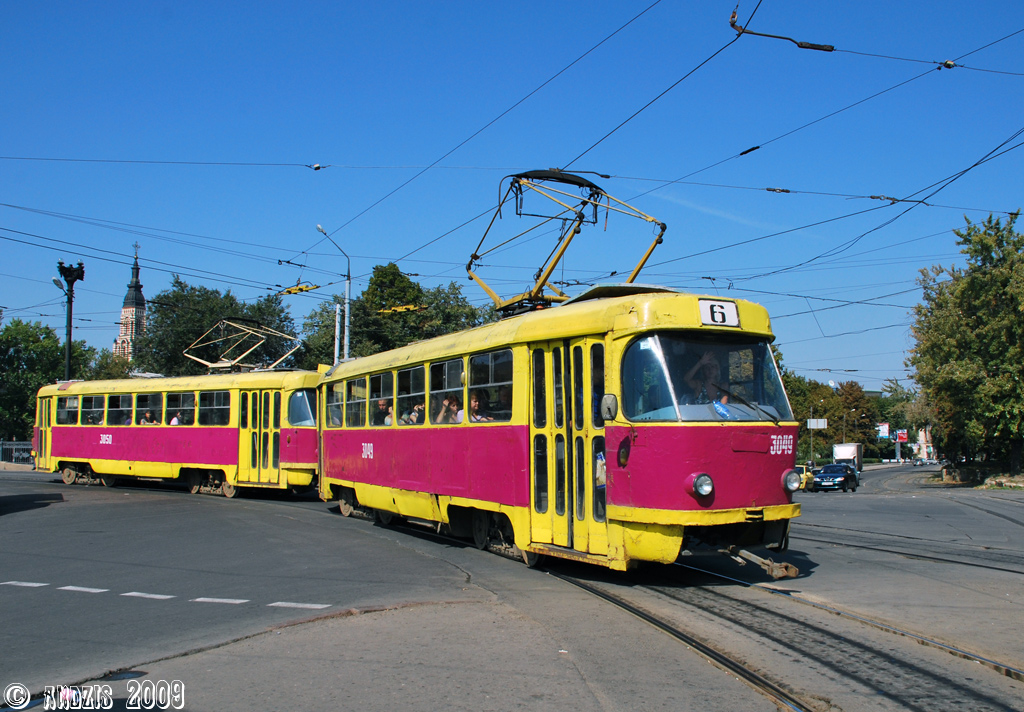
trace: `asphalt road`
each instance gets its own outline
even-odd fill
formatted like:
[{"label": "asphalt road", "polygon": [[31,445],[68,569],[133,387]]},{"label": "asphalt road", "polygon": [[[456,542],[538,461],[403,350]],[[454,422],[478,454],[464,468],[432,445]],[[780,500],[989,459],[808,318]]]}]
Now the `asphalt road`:
[{"label": "asphalt road", "polygon": [[[358,706],[364,709],[531,709],[586,705],[603,709],[775,710],[770,702],[664,637],[547,575],[494,555],[336,515],[321,501],[266,497],[234,500],[160,489],[65,486],[48,474],[0,471],[0,669],[0,687],[15,681],[38,693],[45,686],[96,679],[109,670],[137,668],[188,684],[188,709],[274,709]],[[799,578],[774,583],[752,565],[741,568],[722,556],[693,557],[699,563],[762,586],[773,587],[904,627],[1023,668],[1024,493],[935,487],[919,467],[868,469],[857,493],[799,493],[805,515],[793,527],[790,550],[782,557],[801,568]],[[123,710],[125,681],[114,688]]]}]

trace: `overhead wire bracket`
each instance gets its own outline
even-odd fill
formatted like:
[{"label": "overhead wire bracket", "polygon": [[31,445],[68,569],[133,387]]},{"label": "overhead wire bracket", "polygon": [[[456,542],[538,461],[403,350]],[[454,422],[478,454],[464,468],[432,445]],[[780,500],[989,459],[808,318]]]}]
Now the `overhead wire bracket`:
[{"label": "overhead wire bracket", "polygon": [[[299,348],[302,343],[297,338],[255,322],[248,324],[238,323],[244,320],[237,319],[233,321],[221,320],[183,351],[183,355],[211,369],[253,369],[261,366],[242,363],[243,359],[264,344],[270,338],[279,338],[294,342],[294,346],[265,369],[273,369]],[[218,344],[224,347],[217,361],[208,361],[189,351]]]},{"label": "overhead wire bracket", "polygon": [[[469,278],[477,283],[493,301],[498,312],[505,316],[568,301],[569,297],[550,282],[552,274],[561,261],[573,239],[581,232],[584,225],[597,225],[599,209],[607,213],[616,212],[654,224],[658,230],[654,239],[626,281],[633,283],[657,246],[662,243],[667,226],[663,223],[609,194],[588,179],[556,169],[530,171],[505,177],[511,180],[466,268]],[[550,255],[534,275],[534,284],[526,291],[508,298],[502,298],[474,271],[482,257],[534,229],[553,220],[562,220],[562,225],[557,242]],[[541,223],[482,253],[481,248],[497,219],[501,217],[501,209],[509,200],[513,201],[517,216],[542,219]],[[526,195],[534,193],[552,202],[560,208],[555,214],[525,212]],[[583,197],[570,191],[574,186]]]}]

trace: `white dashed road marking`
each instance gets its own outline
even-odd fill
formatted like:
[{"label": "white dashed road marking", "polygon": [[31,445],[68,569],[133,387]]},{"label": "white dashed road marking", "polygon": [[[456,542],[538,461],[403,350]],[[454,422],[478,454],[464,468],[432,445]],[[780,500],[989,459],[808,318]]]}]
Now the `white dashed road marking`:
[{"label": "white dashed road marking", "polygon": [[[268,604],[267,607],[289,608],[293,609],[320,610],[332,607],[332,604],[309,603],[280,601]],[[188,600],[192,602],[237,605],[250,603],[252,599],[243,599],[201,597]],[[169,600],[177,597],[173,595],[158,594],[134,591],[118,594],[123,597],[130,597],[154,600]],[[109,592],[110,589],[97,588],[69,585],[60,587],[56,590],[90,593],[100,593]],[[0,581],[0,585],[30,588],[39,588],[49,586],[49,583],[18,581]]]},{"label": "white dashed road marking", "polygon": [[65,586],[58,589],[59,590],[63,590],[80,592],[93,593],[97,593],[108,592],[109,589],[94,588],[74,586]]},{"label": "white dashed road marking", "polygon": [[317,610],[331,607],[332,604],[297,603],[295,602],[276,602],[267,605],[269,607],[296,608],[299,609],[310,609]]}]

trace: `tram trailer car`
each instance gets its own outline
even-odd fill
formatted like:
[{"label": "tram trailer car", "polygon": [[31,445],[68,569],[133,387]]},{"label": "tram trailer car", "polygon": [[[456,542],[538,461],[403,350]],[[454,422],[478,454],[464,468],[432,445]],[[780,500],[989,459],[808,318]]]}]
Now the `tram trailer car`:
[{"label": "tram trailer car", "polygon": [[68,485],[79,479],[97,479],[112,487],[118,478],[151,478],[183,484],[193,492],[217,488],[231,498],[242,488],[300,489],[317,487],[318,459],[316,388],[320,376],[317,372],[281,370],[223,374],[188,377],[66,382],[45,386],[38,392],[33,444],[36,469],[60,473]]},{"label": "tram trailer car", "polygon": [[[673,563],[684,551],[703,544],[721,548],[764,545],[784,550],[790,521],[801,509],[791,499],[801,480],[793,468],[797,427],[769,346],[773,338],[766,309],[750,302],[692,295],[636,285],[598,287],[558,307],[545,309],[338,365],[328,372],[320,385],[321,499],[339,501],[343,515],[358,507],[373,511],[384,523],[398,516],[436,522],[481,547],[507,547],[533,566],[542,554],[585,561],[623,570],[640,561]],[[699,372],[708,376],[698,393],[692,384]]]}]

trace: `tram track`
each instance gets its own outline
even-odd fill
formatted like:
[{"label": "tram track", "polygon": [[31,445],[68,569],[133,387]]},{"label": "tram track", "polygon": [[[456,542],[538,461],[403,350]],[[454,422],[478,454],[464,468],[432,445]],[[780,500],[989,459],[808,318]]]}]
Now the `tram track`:
[{"label": "tram track", "polygon": [[811,701],[802,699],[765,677],[759,674],[737,659],[701,641],[670,622],[645,610],[622,597],[602,589],[575,577],[547,569],[548,574],[602,599],[644,621],[693,649],[717,666],[733,674],[785,708],[799,712],[815,712],[820,708]]},{"label": "tram track", "polygon": [[[587,581],[549,568],[547,573],[593,594],[672,636],[724,670],[741,679],[785,708],[795,710],[863,709],[858,701],[881,697],[885,700],[871,703],[874,708],[926,710],[953,709],[1018,710],[1014,695],[998,677],[979,679],[961,669],[950,673],[948,666],[961,665],[954,658],[984,665],[1017,682],[1024,680],[1024,671],[868,618],[793,597],[793,601],[812,606],[819,615],[798,615],[769,603],[746,600],[738,593],[679,579],[664,570],[655,575],[659,580],[645,581],[646,575],[634,576],[631,582],[588,577]],[[875,634],[857,632],[865,626],[953,656],[944,664],[925,653],[915,653],[916,647],[896,649]],[[784,596],[780,593],[689,566],[678,566],[725,582]]]},{"label": "tram track", "polygon": [[677,564],[678,567],[734,584],[783,598],[830,614],[849,619],[887,633],[910,639],[918,643],[950,654],[956,657],[981,664],[1007,677],[1024,683],[1024,670],[1013,666],[993,660],[981,655],[892,625],[866,616],[807,599],[790,592],[750,583],[733,577],[686,564]]}]

